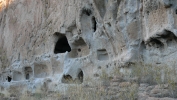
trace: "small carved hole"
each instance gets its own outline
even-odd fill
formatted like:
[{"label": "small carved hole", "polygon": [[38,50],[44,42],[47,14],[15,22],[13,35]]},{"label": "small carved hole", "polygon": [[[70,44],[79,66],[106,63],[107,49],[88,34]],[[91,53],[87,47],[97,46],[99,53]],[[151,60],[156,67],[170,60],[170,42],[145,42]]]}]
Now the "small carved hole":
[{"label": "small carved hole", "polygon": [[79,47],[78,51],[81,52],[81,49]]},{"label": "small carved hole", "polygon": [[12,79],[9,75],[7,78],[8,82],[11,82]]}]

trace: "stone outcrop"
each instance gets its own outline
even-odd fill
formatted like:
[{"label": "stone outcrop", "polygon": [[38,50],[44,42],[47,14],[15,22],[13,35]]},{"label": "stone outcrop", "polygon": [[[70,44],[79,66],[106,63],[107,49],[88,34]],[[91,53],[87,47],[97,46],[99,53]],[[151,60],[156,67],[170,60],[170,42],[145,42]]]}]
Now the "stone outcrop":
[{"label": "stone outcrop", "polygon": [[[24,88],[32,93],[36,93],[37,90],[45,88],[47,92],[54,91],[64,91],[66,86],[67,87],[72,84],[87,84],[90,77],[94,81],[100,81],[102,76],[104,76],[103,71],[111,81],[115,79],[112,77],[123,77],[122,79],[118,79],[119,83],[109,82],[121,88],[138,81],[139,88],[138,91],[140,91],[139,98],[151,99],[160,97],[169,98],[176,98],[174,95],[170,94],[168,89],[159,89],[157,83],[160,81],[151,82],[153,74],[147,74],[143,71],[148,67],[155,71],[157,67],[160,73],[158,78],[163,84],[167,84],[169,81],[166,74],[170,72],[170,83],[176,84],[177,80],[174,73],[176,73],[177,39],[177,0],[0,0],[0,72],[0,84],[2,93],[6,92],[14,86]],[[138,76],[132,78],[128,75],[135,73],[139,75],[138,73],[142,73],[141,78]],[[106,88],[113,88],[114,86],[110,85]],[[135,70],[137,66],[142,66],[137,70]],[[116,73],[115,69],[119,69]],[[120,97],[120,93],[116,96]]]}]

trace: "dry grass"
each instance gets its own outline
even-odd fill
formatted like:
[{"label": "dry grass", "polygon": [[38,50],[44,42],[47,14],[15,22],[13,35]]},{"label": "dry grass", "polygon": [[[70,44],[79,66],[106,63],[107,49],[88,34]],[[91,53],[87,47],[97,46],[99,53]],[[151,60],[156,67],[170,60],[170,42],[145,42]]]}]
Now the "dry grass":
[{"label": "dry grass", "polygon": [[[68,85],[65,92],[63,93],[57,92],[52,94],[51,97],[47,97],[48,93],[43,91],[47,89],[40,89],[31,95],[27,92],[20,96],[20,100],[62,100],[67,98],[67,100],[100,100],[104,99],[109,100],[108,98],[112,97],[112,96],[109,92],[110,83],[114,76],[119,76],[119,78],[121,77],[123,81],[120,81],[120,82],[118,86],[114,88],[119,88],[119,89],[116,94],[117,97],[118,95],[119,100],[137,100],[138,94],[138,84],[143,83],[147,83],[150,85],[159,85],[163,86],[163,84],[168,84],[168,88],[170,92],[170,97],[176,98],[177,90],[177,73],[175,67],[175,66],[170,67],[164,66],[146,65],[141,64],[137,65],[134,65],[130,72],[126,73],[124,73],[120,72],[121,68],[115,67],[112,73],[109,73],[105,70],[103,68],[99,76],[99,80],[95,80],[92,78],[86,78],[84,83],[82,84],[68,84]],[[135,77],[139,80],[135,82],[130,82],[130,85],[126,85],[122,87],[119,86],[123,83],[128,81],[124,79],[126,78],[124,77],[135,78]],[[15,94],[18,90],[12,88],[11,93]],[[117,99],[113,99],[111,100],[115,100]]]},{"label": "dry grass", "polygon": [[132,85],[122,88],[122,89],[119,93],[119,99],[122,100],[137,100],[138,96],[138,85],[136,84],[132,84]]}]

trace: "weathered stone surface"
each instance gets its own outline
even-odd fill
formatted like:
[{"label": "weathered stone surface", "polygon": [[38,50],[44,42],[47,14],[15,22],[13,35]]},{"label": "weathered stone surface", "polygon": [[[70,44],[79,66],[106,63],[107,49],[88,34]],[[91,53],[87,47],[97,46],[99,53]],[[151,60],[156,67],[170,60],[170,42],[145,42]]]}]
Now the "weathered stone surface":
[{"label": "weathered stone surface", "polygon": [[[34,94],[40,90],[47,92],[52,91],[65,91],[70,85],[77,84],[92,84],[89,82],[94,81],[97,86],[103,79],[107,85],[103,88],[121,87],[129,87],[133,81],[139,84],[140,97],[144,98],[148,100],[154,97],[173,97],[175,96],[170,94],[170,90],[176,93],[172,88],[176,88],[176,84],[177,80],[175,76],[176,75],[177,37],[177,9],[177,0],[0,0],[0,88],[3,94],[11,87],[17,87],[21,86],[24,88],[21,92],[23,93],[27,90]],[[172,86],[164,89],[153,88],[155,84],[162,84],[165,83]],[[109,93],[114,95],[118,92],[110,90]],[[138,65],[140,68],[135,69]]]}]

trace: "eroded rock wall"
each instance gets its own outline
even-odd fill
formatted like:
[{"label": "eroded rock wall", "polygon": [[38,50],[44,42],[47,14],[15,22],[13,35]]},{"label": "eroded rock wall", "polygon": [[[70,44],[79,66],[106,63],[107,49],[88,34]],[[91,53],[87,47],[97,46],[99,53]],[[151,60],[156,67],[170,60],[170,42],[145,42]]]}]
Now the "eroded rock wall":
[{"label": "eroded rock wall", "polygon": [[177,37],[176,25],[177,1],[173,0],[0,0],[0,66],[1,86],[8,88],[13,85],[21,84],[26,87],[31,91],[35,91],[36,88],[42,86],[45,82],[51,91],[56,90],[56,87],[61,87],[73,83],[79,84],[84,82],[89,77],[93,79],[99,80],[100,73],[105,69],[107,73],[111,73],[116,67],[120,67],[120,72],[125,73],[127,72],[125,70],[131,71],[134,65],[141,63],[142,64],[163,65],[171,67],[176,65],[176,47]]}]

